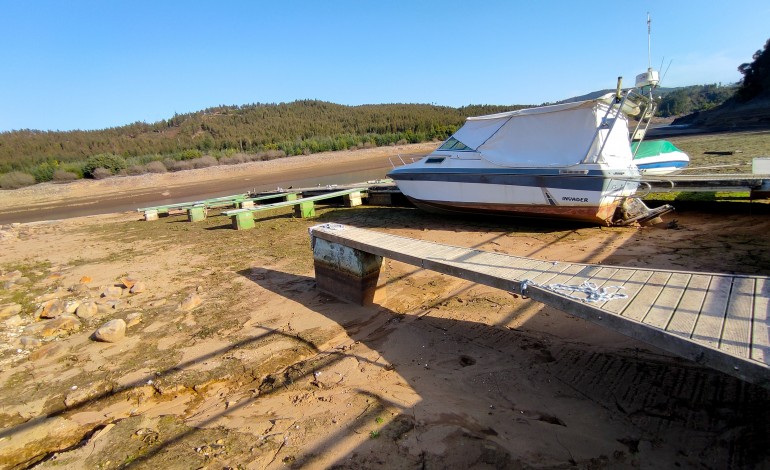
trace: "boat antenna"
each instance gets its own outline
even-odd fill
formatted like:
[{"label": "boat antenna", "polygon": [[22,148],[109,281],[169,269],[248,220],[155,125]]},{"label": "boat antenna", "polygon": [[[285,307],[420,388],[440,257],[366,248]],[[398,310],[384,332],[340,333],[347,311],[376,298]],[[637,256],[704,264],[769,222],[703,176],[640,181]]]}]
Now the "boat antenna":
[{"label": "boat antenna", "polygon": [[663,79],[664,79],[667,74],[668,71],[673,61],[673,59],[671,59],[663,74],[662,80]]},{"label": "boat antenna", "polygon": [[651,18],[649,12],[647,12],[647,18],[648,40],[648,69],[652,70],[651,63]]}]

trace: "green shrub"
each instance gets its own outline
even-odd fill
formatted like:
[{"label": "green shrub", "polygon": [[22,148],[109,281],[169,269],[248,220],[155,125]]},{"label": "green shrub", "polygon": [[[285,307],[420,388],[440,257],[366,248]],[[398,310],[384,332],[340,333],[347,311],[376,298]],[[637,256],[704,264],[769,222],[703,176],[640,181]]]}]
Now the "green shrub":
[{"label": "green shrub", "polygon": [[37,183],[51,181],[54,177],[54,173],[58,167],[58,161],[48,162],[49,161],[39,164],[31,170],[31,172],[35,179]]},{"label": "green shrub", "polygon": [[180,159],[183,160],[190,160],[198,158],[200,158],[202,155],[201,151],[193,149],[191,150],[186,150],[178,154]]},{"label": "green shrub", "polygon": [[27,173],[17,171],[13,171],[8,173],[0,175],[0,188],[5,189],[15,189],[35,184],[35,177]]},{"label": "green shrub", "polygon": [[83,178],[84,176],[84,171],[85,161],[76,161],[72,162],[62,163],[60,168],[65,171],[76,175],[78,179]]},{"label": "green shrub", "polygon": [[124,158],[118,155],[110,154],[100,154],[92,156],[87,159],[83,169],[84,176],[97,179],[94,173],[96,169],[100,168],[108,171],[112,174],[116,174],[128,167]]}]

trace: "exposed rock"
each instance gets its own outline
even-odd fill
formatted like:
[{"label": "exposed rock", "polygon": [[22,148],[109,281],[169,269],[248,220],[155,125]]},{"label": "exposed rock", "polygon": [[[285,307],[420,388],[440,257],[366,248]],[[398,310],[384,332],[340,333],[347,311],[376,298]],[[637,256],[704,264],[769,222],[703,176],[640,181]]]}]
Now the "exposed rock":
[{"label": "exposed rock", "polygon": [[77,295],[83,295],[83,296],[87,295],[91,292],[90,291],[89,287],[85,284],[76,284],[67,289],[71,292]]},{"label": "exposed rock", "polygon": [[8,282],[15,283],[19,279],[23,277],[23,273],[20,271],[16,270],[8,273],[2,274],[0,274],[0,281],[4,282]]},{"label": "exposed rock", "polygon": [[18,428],[11,431],[12,439],[5,439],[0,447],[0,468],[28,468],[37,461],[55,449],[64,449],[75,445],[82,439],[86,429],[73,421],[60,417],[48,418],[41,418],[26,423]]},{"label": "exposed rock", "polygon": [[41,318],[48,319],[57,318],[65,313],[65,304],[62,300],[58,299],[54,299],[48,301],[44,303],[39,311],[38,317]]},{"label": "exposed rock", "polygon": [[74,314],[82,302],[75,300],[71,301],[67,301],[64,306],[65,312],[70,314]]},{"label": "exposed rock", "polygon": [[63,353],[65,349],[64,345],[59,342],[51,342],[30,353],[29,360],[35,361],[47,358],[51,358]]},{"label": "exposed rock", "polygon": [[98,341],[114,343],[120,341],[125,337],[126,327],[126,322],[121,319],[116,319],[107,322],[96,330],[93,335],[93,339]]},{"label": "exposed rock", "polygon": [[138,312],[134,312],[129,314],[128,314],[125,321],[126,321],[126,327],[130,327],[135,325],[141,322],[142,320],[142,313]]},{"label": "exposed rock", "polygon": [[129,277],[122,277],[120,280],[126,289],[131,289],[136,283],[138,281],[134,279]]},{"label": "exposed rock", "polygon": [[36,338],[29,336],[22,336],[18,339],[23,348],[28,349],[32,349],[37,347],[41,345],[42,341]]},{"label": "exposed rock", "polygon": [[31,283],[31,280],[27,277],[22,277],[15,281],[15,284],[20,285],[25,285]]},{"label": "exposed rock", "polygon": [[146,291],[146,284],[141,281],[137,281],[130,289],[130,293],[132,294],[136,294],[141,293]]},{"label": "exposed rock", "polygon": [[99,381],[94,383],[84,385],[77,388],[68,393],[65,399],[65,406],[68,408],[86,403],[96,397],[99,397],[112,390],[110,383],[105,381]]},{"label": "exposed rock", "polygon": [[202,298],[196,293],[191,293],[188,297],[184,299],[180,305],[179,309],[183,311],[191,311],[193,310],[202,304]]},{"label": "exposed rock", "polygon": [[149,306],[152,307],[159,307],[164,305],[167,303],[167,299],[163,298],[164,299],[160,299],[150,302]]},{"label": "exposed rock", "polygon": [[58,288],[52,292],[42,295],[36,299],[39,302],[46,302],[50,300],[57,299],[68,296],[70,294],[66,289]]},{"label": "exposed rock", "polygon": [[6,304],[0,305],[0,320],[7,318],[20,313],[22,309],[22,305],[15,303],[10,303]]},{"label": "exposed rock", "polygon": [[12,328],[20,326],[24,324],[24,320],[18,315],[14,315],[10,317],[3,321],[3,324],[5,327]]},{"label": "exposed rock", "polygon": [[0,242],[13,240],[18,238],[18,236],[14,231],[10,230],[0,230]]},{"label": "exposed rock", "polygon": [[77,308],[75,313],[79,318],[84,319],[89,319],[97,315],[98,311],[98,306],[95,302],[91,301],[87,301],[80,304]]},{"label": "exposed rock", "polygon": [[32,324],[26,327],[23,332],[24,335],[38,335],[44,337],[48,337],[79,330],[81,326],[80,321],[74,316],[65,314],[57,318]]},{"label": "exposed rock", "polygon": [[120,286],[110,286],[103,290],[100,295],[101,297],[110,299],[114,298],[118,298],[122,296],[123,290]]},{"label": "exposed rock", "polygon": [[111,313],[117,310],[122,306],[122,302],[117,299],[108,299],[102,298],[96,301],[98,313],[105,314]]}]

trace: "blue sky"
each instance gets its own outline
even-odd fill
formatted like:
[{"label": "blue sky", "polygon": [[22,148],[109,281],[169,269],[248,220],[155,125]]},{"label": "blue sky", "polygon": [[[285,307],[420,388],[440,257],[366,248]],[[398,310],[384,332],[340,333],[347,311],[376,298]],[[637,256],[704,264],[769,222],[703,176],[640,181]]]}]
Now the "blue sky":
[{"label": "blue sky", "polygon": [[3,26],[0,30],[0,131],[27,128],[45,130],[99,129],[140,121],[151,122],[221,104],[277,103],[305,99],[318,99],[348,105],[387,103],[432,103],[451,106],[474,104],[540,104],[615,86],[618,75],[628,84],[648,67],[646,13],[652,15],[652,63],[655,68],[671,63],[662,85],[669,86],[736,82],[742,77],[736,70],[770,39],[770,1],[736,0],[729,2],[677,0],[622,1],[467,1],[340,1],[328,0],[234,1],[0,0]]}]

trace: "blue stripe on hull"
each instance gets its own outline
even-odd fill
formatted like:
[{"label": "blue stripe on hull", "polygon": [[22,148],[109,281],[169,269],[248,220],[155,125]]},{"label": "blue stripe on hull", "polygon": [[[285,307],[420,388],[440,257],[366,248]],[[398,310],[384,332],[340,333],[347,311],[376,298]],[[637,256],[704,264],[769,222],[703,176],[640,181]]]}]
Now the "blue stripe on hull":
[{"label": "blue stripe on hull", "polygon": [[[601,192],[606,190],[612,178],[604,174],[590,175],[579,175],[571,176],[556,174],[516,174],[497,172],[461,172],[456,173],[440,172],[398,171],[394,170],[387,175],[395,181],[431,181],[465,183],[488,184],[511,186],[536,187],[582,191],[592,191]],[[620,177],[616,179],[624,179],[628,178]]]},{"label": "blue stripe on hull", "polygon": [[689,162],[681,161],[669,161],[665,162],[649,163],[644,163],[640,164],[635,162],[637,167],[641,170],[656,168],[682,168],[687,167]]}]

